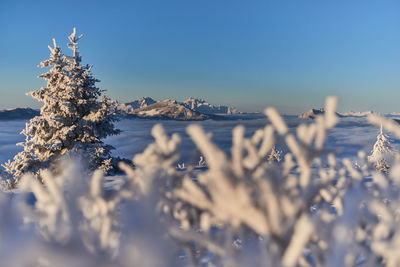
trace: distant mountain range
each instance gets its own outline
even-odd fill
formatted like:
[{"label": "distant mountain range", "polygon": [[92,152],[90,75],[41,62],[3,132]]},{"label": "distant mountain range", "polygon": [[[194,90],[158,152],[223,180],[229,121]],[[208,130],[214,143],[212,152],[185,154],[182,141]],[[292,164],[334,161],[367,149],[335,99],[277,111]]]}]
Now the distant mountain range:
[{"label": "distant mountain range", "polygon": [[25,119],[30,119],[38,115],[40,115],[40,111],[35,109],[27,108],[16,108],[12,109],[0,110],[0,120],[17,120],[22,119],[27,120]]},{"label": "distant mountain range", "polygon": [[[377,114],[373,111],[359,112],[355,112],[352,111],[343,113],[336,112],[336,114],[337,116],[342,117],[366,117],[371,114]],[[326,113],[324,108],[320,108],[318,109],[311,109],[308,111],[304,113],[298,115],[299,118],[314,118],[318,115]],[[390,114],[385,114],[385,116],[400,116],[400,113],[388,113]]]},{"label": "distant mountain range", "polygon": [[134,110],[127,114],[129,116],[136,116],[142,118],[154,118],[162,119],[185,120],[202,120],[210,118],[209,116],[200,113],[187,108],[173,100],[162,100],[149,105],[143,106]]},{"label": "distant mountain range", "polygon": [[[226,119],[245,119],[262,117],[262,114],[254,117],[248,116],[234,108],[226,106],[209,104],[205,100],[190,98],[183,102],[179,102],[175,100],[165,100],[157,101],[149,97],[145,97],[128,103],[118,105],[118,115],[122,117],[135,118],[163,119],[182,120],[198,120],[213,119],[217,120]],[[0,120],[27,120],[40,115],[39,109],[25,108],[15,108],[11,109],[0,110]],[[350,111],[343,113],[335,112],[340,117],[348,117],[359,118],[366,117],[370,114],[380,114],[373,111],[359,112]],[[312,109],[304,113],[298,115],[299,118],[314,118],[318,115],[326,113],[324,108]],[[381,114],[387,117],[400,117],[399,111],[386,114]]]},{"label": "distant mountain range", "polygon": [[242,112],[240,112],[236,109],[235,108],[221,105],[216,106],[208,103],[205,100],[201,99],[189,98],[182,103],[185,107],[195,111],[203,114],[220,115],[230,115],[239,114]]},{"label": "distant mountain range", "polygon": [[185,120],[193,120],[216,119],[224,119],[226,115],[231,115],[242,114],[238,110],[232,107],[211,104],[201,99],[189,98],[183,102],[179,102],[175,100],[165,100],[157,101],[149,97],[144,97],[137,100],[123,104],[118,105],[119,115],[127,117],[152,118],[162,119]]},{"label": "distant mountain range", "polygon": [[[190,98],[183,102],[179,102],[175,100],[165,100],[157,101],[149,97],[144,97],[137,100],[123,104],[118,104],[118,115],[122,117],[139,118],[164,119],[181,120],[194,120],[217,119],[235,119],[229,115],[236,115],[243,114],[235,108],[221,105],[215,105],[208,103],[204,100],[200,99]],[[40,115],[40,111],[35,109],[27,108],[13,108],[15,109],[0,110],[0,120],[15,120],[22,119],[27,120],[39,115]]]}]

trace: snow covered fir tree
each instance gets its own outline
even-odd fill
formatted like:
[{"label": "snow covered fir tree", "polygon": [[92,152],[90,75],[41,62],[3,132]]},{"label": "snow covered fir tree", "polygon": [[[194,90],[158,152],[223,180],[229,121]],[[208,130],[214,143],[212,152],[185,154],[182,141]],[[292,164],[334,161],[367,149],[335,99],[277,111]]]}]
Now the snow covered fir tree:
[{"label": "snow covered fir tree", "polygon": [[81,65],[81,59],[78,44],[83,35],[77,36],[75,27],[72,34],[68,38],[70,42],[68,46],[73,52],[72,56],[65,56],[53,38],[53,47],[49,46],[50,52],[50,59],[41,62],[39,66],[43,68],[52,67],[49,71],[38,77],[47,80],[47,86],[28,93],[32,97],[43,103],[39,116],[32,118],[21,133],[26,136],[25,141],[18,144],[23,146],[24,150],[17,154],[12,161],[8,161],[4,166],[7,172],[13,176],[15,184],[23,174],[30,172],[37,174],[41,169],[49,168],[55,171],[57,166],[57,161],[61,156],[75,154],[88,161],[88,167],[92,170],[99,168],[106,172],[113,169],[113,160],[110,153],[113,147],[103,143],[102,139],[110,135],[118,134],[119,130],[115,128],[114,123],[117,119],[115,115],[116,103],[103,95],[103,91],[95,86],[99,79],[94,78],[91,72],[92,67],[88,65]]},{"label": "snow covered fir tree", "polygon": [[377,137],[377,139],[373,147],[372,154],[368,157],[368,161],[372,163],[376,168],[376,169],[380,171],[387,172],[390,168],[391,161],[392,161],[395,154],[390,144],[390,142],[387,136],[383,133],[382,127],[381,125],[380,132]]},{"label": "snow covered fir tree", "polygon": [[268,156],[268,161],[271,162],[279,162],[281,161],[281,157],[282,151],[276,149],[276,147],[274,146],[271,151],[271,152]]}]

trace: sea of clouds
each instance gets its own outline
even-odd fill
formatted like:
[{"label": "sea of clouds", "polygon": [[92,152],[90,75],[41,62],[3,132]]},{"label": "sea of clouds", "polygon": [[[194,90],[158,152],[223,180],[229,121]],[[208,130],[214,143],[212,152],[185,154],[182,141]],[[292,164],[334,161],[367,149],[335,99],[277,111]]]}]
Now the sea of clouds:
[{"label": "sea of clouds", "polygon": [[[232,129],[238,125],[243,125],[246,129],[246,136],[252,135],[256,130],[264,127],[269,121],[265,117],[264,119],[215,121],[210,120],[198,122],[188,121],[156,120],[128,119],[123,119],[115,124],[122,131],[120,135],[108,137],[104,142],[117,148],[113,151],[113,155],[128,159],[132,159],[134,155],[142,152],[154,140],[150,133],[154,125],[161,123],[169,134],[177,133],[182,137],[181,152],[181,160],[185,165],[197,163],[200,155],[192,142],[186,132],[187,126],[194,123],[202,125],[206,131],[212,133],[212,140],[223,150],[229,154],[232,142]],[[369,154],[379,132],[377,127],[369,124],[366,118],[341,118],[340,122],[334,129],[330,130],[327,142],[325,148],[335,151],[338,158],[348,157],[352,159],[357,157],[358,151],[362,150]],[[26,121],[22,120],[17,120],[13,121],[0,121],[0,162],[3,163],[12,158],[17,153],[22,150],[22,146],[17,146],[16,144],[24,141],[25,136],[19,133],[25,128]],[[285,120],[293,133],[299,124],[304,123],[310,123],[312,119],[302,119],[292,116],[284,116]],[[392,137],[390,140],[394,149],[400,151],[400,141]],[[287,151],[287,147],[278,147],[278,149],[283,151],[283,155]]]}]

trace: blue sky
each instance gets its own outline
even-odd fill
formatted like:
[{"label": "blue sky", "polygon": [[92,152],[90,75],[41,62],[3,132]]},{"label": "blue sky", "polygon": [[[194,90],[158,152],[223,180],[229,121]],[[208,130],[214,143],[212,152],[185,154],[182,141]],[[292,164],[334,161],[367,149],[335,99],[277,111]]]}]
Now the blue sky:
[{"label": "blue sky", "polygon": [[329,1],[317,0],[242,1],[236,0],[154,0],[130,1],[33,1],[1,0],[0,5],[0,108],[24,106],[39,107],[39,103],[24,94],[46,84],[36,77],[45,70],[35,67],[50,54],[47,47],[55,37],[65,53],[70,53],[66,47],[67,37],[75,26],[84,35],[80,47],[84,63],[93,65],[93,74],[102,81],[98,86],[107,90],[109,96],[123,102],[133,100],[142,96],[150,96],[156,99],[168,98],[182,100],[192,96],[207,99],[210,103],[232,105],[244,111],[259,111],[268,106],[275,106],[282,112],[291,114],[305,111],[310,108],[322,106],[327,95],[337,95],[341,98],[340,111],[374,110],[382,112],[400,111],[400,1],[344,0]]}]

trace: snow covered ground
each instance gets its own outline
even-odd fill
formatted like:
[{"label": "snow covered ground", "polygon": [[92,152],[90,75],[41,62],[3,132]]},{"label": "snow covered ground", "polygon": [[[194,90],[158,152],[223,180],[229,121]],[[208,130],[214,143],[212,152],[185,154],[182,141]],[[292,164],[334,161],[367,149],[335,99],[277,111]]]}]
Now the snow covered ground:
[{"label": "snow covered ground", "polygon": [[[131,159],[135,154],[143,152],[147,145],[153,142],[153,138],[150,134],[152,127],[156,124],[161,123],[169,134],[178,133],[182,138],[181,154],[185,165],[198,161],[198,156],[195,152],[195,147],[186,133],[186,127],[194,122],[182,121],[162,120],[122,119],[116,126],[123,131],[120,135],[110,137],[106,139],[106,143],[113,145],[116,149],[112,154]],[[328,141],[325,148],[334,150],[339,158],[346,157],[353,158],[357,157],[357,151],[362,150],[369,154],[379,132],[378,128],[369,124],[366,118],[342,118],[337,126],[329,132]],[[229,154],[232,141],[232,129],[238,125],[244,125],[246,129],[246,135],[250,136],[258,129],[263,128],[269,121],[265,118],[261,119],[224,121],[215,121],[209,120],[194,123],[204,126],[205,130],[213,133],[212,139],[220,148]],[[13,121],[0,121],[0,162],[3,163],[14,156],[18,152],[23,148],[15,145],[24,140],[24,136],[19,134],[25,126],[25,120],[15,120]],[[300,123],[309,123],[311,120],[300,119],[293,116],[285,116],[286,121],[293,132]],[[400,151],[400,141],[391,137],[393,147]],[[287,147],[277,147],[285,154]]]}]

